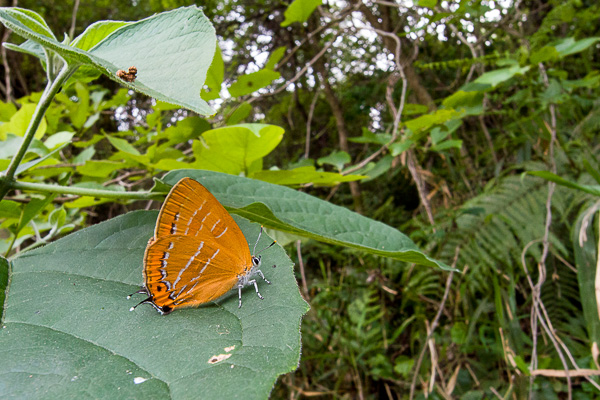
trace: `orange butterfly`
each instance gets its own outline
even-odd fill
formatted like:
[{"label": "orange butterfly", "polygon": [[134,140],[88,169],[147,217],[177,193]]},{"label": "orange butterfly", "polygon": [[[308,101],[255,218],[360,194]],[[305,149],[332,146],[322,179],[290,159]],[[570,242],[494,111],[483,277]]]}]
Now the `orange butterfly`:
[{"label": "orange butterfly", "polygon": [[[141,304],[148,303],[163,315],[167,314],[178,308],[197,306],[215,300],[237,286],[240,308],[242,287],[253,284],[259,298],[264,299],[259,292],[257,283],[253,276],[258,275],[270,284],[260,269],[262,257],[252,255],[242,232],[232,217],[211,193],[201,184],[190,178],[183,178],[172,188],[164,202],[158,217],[154,235],[149,241],[145,252],[143,274],[145,287],[135,293],[146,293],[149,297],[130,309],[131,311]],[[277,242],[273,242],[268,248]]]}]

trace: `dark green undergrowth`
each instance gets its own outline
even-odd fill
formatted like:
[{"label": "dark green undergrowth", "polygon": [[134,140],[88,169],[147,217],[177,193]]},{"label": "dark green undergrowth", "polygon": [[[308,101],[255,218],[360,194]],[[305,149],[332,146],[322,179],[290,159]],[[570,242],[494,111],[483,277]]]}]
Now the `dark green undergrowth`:
[{"label": "dark green undergrowth", "polygon": [[[391,2],[344,3],[297,0],[291,2],[210,0],[197,7],[186,1],[121,3],[112,1],[79,4],[73,37],[62,35],[73,19],[72,5],[45,1],[19,1],[21,9],[1,8],[0,20],[15,33],[7,39],[0,107],[0,301],[0,397],[189,398],[478,399],[598,399],[600,327],[595,285],[598,261],[600,171],[600,7],[593,2],[418,2],[409,7]],[[234,294],[197,309],[177,310],[164,318],[148,305],[129,312],[136,299],[125,298],[141,286],[143,254],[162,200],[172,185],[186,175],[202,182],[234,216],[252,247],[262,223],[278,244],[265,252],[263,271],[272,284],[259,283],[263,301],[247,288],[241,310]],[[129,83],[117,73],[135,65],[137,78]],[[258,248],[272,242],[264,235]]]}]

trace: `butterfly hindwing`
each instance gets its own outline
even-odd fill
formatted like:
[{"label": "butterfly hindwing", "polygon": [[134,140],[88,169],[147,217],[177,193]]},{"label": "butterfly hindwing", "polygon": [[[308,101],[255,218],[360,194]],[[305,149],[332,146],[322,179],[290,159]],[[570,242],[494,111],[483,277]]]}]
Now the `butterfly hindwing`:
[{"label": "butterfly hindwing", "polygon": [[242,258],[230,249],[221,247],[212,240],[202,240],[196,237],[176,234],[160,237],[149,244],[146,250],[144,264],[144,274],[145,286],[154,304],[161,308],[166,306],[171,309],[175,308],[202,304],[220,297],[232,288],[238,280],[238,276],[245,273],[247,266]]}]

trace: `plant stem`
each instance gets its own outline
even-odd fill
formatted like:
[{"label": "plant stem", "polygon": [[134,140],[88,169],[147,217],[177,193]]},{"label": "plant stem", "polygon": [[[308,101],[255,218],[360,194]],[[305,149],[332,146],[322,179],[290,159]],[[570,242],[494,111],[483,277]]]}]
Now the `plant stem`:
[{"label": "plant stem", "polygon": [[24,139],[18,152],[12,159],[10,164],[4,177],[0,177],[0,202],[12,187],[13,188],[14,177],[17,169],[24,157],[44,116],[54,97],[58,92],[64,83],[79,66],[71,67],[66,63],[54,80],[49,81],[42,95],[30,122],[24,137]]},{"label": "plant stem", "polygon": [[[109,190],[101,190],[68,186],[63,186],[47,184],[14,181],[7,184],[7,186],[14,189],[33,190],[37,192],[45,192],[61,194],[68,194],[93,197],[98,198],[103,198],[148,200],[153,199],[160,199],[167,193],[149,192],[145,191],[133,192],[124,192]],[[0,177],[0,186],[3,182],[4,178]]]}]

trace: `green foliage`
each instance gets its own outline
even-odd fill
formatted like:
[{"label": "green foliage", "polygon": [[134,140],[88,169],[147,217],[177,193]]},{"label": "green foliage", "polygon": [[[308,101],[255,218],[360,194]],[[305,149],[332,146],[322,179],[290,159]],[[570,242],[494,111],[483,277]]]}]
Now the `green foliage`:
[{"label": "green foliage", "polygon": [[580,292],[582,307],[590,342],[600,344],[600,321],[598,317],[598,305],[595,300],[596,298],[596,290],[595,285],[597,270],[598,250],[597,246],[598,240],[598,226],[597,217],[593,217],[598,213],[598,202],[594,204],[584,204],[577,220],[573,227],[571,235],[578,281]]},{"label": "green foliage", "polygon": [[219,98],[220,94],[221,87],[224,77],[224,64],[221,51],[217,44],[215,51],[213,59],[211,64],[207,72],[206,83],[205,81],[206,88],[202,90],[201,97],[206,101],[213,100]]},{"label": "green foliage", "polygon": [[260,124],[243,124],[235,126],[229,126],[207,131],[202,134],[202,141],[195,142],[193,149],[196,161],[193,166],[199,169],[212,170],[237,175],[243,172],[246,176],[262,169],[262,159],[274,149],[280,142],[284,133],[283,129],[276,126]]},{"label": "green foliage", "polygon": [[[208,398],[237,396],[241,384],[248,387],[243,396],[258,399],[267,397],[278,375],[295,369],[300,355],[299,322],[308,307],[299,294],[290,261],[280,247],[263,252],[264,272],[273,285],[261,285],[262,301],[251,290],[244,293],[243,307],[239,310],[237,296],[230,296],[219,302],[194,310],[186,310],[164,317],[148,306],[129,311],[135,299],[127,300],[127,294],[136,291],[142,283],[141,261],[149,235],[153,233],[157,212],[138,211],[83,230],[12,261],[12,278],[0,335],[2,348],[25,348],[1,363],[3,393],[8,396],[25,397],[62,397],[82,393],[97,397],[114,397],[129,396],[187,398],[189,393]],[[238,218],[238,223],[249,240],[254,244],[260,227]],[[263,235],[259,247],[265,247],[271,240]],[[40,341],[53,344],[39,347]]]},{"label": "green foliage", "polygon": [[[56,53],[72,64],[73,71],[80,66],[85,66],[106,75],[124,85],[158,99],[191,109],[201,114],[209,115],[215,113],[198,95],[205,80],[210,61],[206,56],[214,53],[216,38],[213,27],[200,10],[194,6],[156,15],[141,21],[124,24],[108,24],[103,21],[86,31],[69,45],[58,42],[41,17],[37,14],[26,10],[14,8],[4,8],[0,10],[0,20],[8,27],[20,35],[51,51],[49,58],[45,60],[46,65],[53,65],[49,70],[50,76],[56,73],[55,66],[61,68],[60,62],[54,59]],[[138,76],[134,82],[127,82],[117,78],[117,71],[126,69],[132,65],[138,68]],[[174,75],[173,66],[176,60],[178,79],[171,79]],[[177,21],[188,20],[183,31]],[[173,41],[172,36],[179,38],[181,45]],[[203,64],[198,65],[198,60],[204,60]]]},{"label": "green foliage", "polygon": [[6,297],[6,289],[8,284],[9,272],[9,263],[5,258],[0,256],[0,309],[3,311],[0,314],[0,318],[4,311],[4,304]]},{"label": "green foliage", "polygon": [[[197,51],[201,40],[191,40],[179,46],[162,46],[161,35],[142,37],[143,52],[130,51],[126,31],[145,32],[141,25],[196,9],[173,10],[135,23],[108,20],[133,20],[190,4],[181,0],[140,2],[132,8],[104,0],[79,6],[74,36],[59,44],[51,31],[71,24],[71,6],[44,1],[18,3],[40,13],[5,8],[2,15],[30,39],[5,46],[24,54],[6,53],[15,100],[0,104],[0,170],[6,170],[21,148],[28,147],[17,167],[13,190],[0,203],[0,249],[15,266],[25,267],[30,259],[73,260],[47,250],[79,236],[53,241],[68,232],[138,208],[158,207],[135,199],[160,200],[170,186],[159,180],[164,173],[168,184],[187,174],[205,181],[230,211],[286,232],[268,231],[290,247],[305,297],[312,307],[302,323],[302,356],[298,370],[279,379],[271,397],[408,398],[412,388],[416,398],[568,398],[566,378],[528,375],[532,369],[564,370],[557,351],[538,321],[536,332],[531,318],[535,296],[529,282],[541,282],[541,301],[555,332],[580,368],[598,368],[591,345],[598,340],[598,322],[593,283],[597,257],[598,134],[600,130],[598,50],[600,8],[593,2],[551,0],[543,3],[458,2],[419,1],[417,7],[397,8],[381,2],[349,3],[204,1],[202,10],[214,24],[224,51],[193,56],[207,81],[190,84],[197,70],[178,68],[188,48]],[[72,289],[51,286],[41,275],[30,278],[41,293],[63,292],[42,302],[24,288],[25,274],[16,280],[27,303],[19,304],[10,286],[6,303],[12,310],[30,308],[34,325],[0,333],[0,337],[23,334],[20,349],[49,339],[42,323],[73,309],[74,298],[89,312],[111,303],[111,326],[120,327],[132,318],[163,322],[151,309],[140,309],[115,322],[124,299],[104,287],[82,295],[81,275]],[[88,354],[135,373],[112,379],[134,394],[177,393],[184,386],[158,377],[137,385],[131,383],[144,355],[116,360],[93,341],[80,347],[57,331],[50,339],[84,355],[79,358],[48,351],[45,358],[16,352],[15,361],[54,368],[58,359],[66,365],[89,366]],[[235,383],[219,394],[267,396],[276,376],[295,367],[293,356],[249,383],[237,367],[209,366],[205,359],[223,350],[204,341],[197,347],[208,351],[200,361],[211,382],[237,373]],[[181,109],[181,101],[150,101],[127,88],[143,92],[149,81],[142,74],[156,67],[155,47],[165,75],[156,73],[172,97],[184,92],[218,113],[206,119]],[[108,257],[94,273],[119,265],[122,273],[133,270],[125,286],[141,282],[139,255],[128,254],[116,261],[100,251],[91,257]],[[61,78],[62,88],[39,121],[33,110],[45,101],[38,58],[50,79]],[[594,399],[599,386],[582,378],[571,377],[572,398]],[[411,261],[435,263],[436,257],[459,268],[446,292],[447,271],[410,265]],[[254,372],[273,362],[272,345],[260,354],[244,353]],[[382,253],[378,247],[407,243],[425,249],[424,253]],[[138,79],[130,84],[115,78],[115,70],[138,66]],[[69,63],[83,63],[71,76],[60,75],[61,60],[52,54],[62,54]],[[64,378],[71,386],[88,383],[85,374],[71,371]],[[118,53],[100,61],[94,46],[103,44]],[[143,251],[143,233],[136,232],[136,253]],[[28,126],[31,119],[42,127],[35,138]],[[82,328],[94,323],[74,310]],[[99,80],[103,87],[88,83],[103,73],[113,80]],[[191,318],[212,308],[182,311]],[[244,308],[256,299],[253,293],[244,293]],[[175,21],[156,31],[177,32]],[[269,339],[280,333],[279,326],[262,334]],[[357,208],[365,218],[333,204]],[[192,170],[199,167],[241,176]],[[205,383],[189,378],[188,389]],[[5,270],[0,259],[0,294]],[[399,56],[406,81],[394,63]],[[299,190],[281,188],[264,182],[293,186]],[[97,285],[99,274],[83,280]],[[37,314],[44,306],[54,306],[51,312]],[[40,42],[51,46],[48,58]],[[185,345],[185,356],[198,354]],[[54,282],[66,279],[53,271]],[[395,35],[402,41],[397,55]],[[547,256],[542,238],[549,238]],[[297,350],[297,336],[288,345]],[[22,251],[48,244],[28,254]],[[54,325],[64,327],[67,316]],[[393,113],[404,103],[401,116]],[[290,299],[299,289],[290,287]]]},{"label": "green foliage", "polygon": [[344,165],[350,163],[351,159],[348,153],[341,151],[336,151],[325,157],[322,157],[317,160],[318,165],[322,165],[326,164],[333,165],[338,171],[342,171]]},{"label": "green foliage", "polygon": [[[545,208],[548,187],[542,181],[529,178],[509,177],[502,180],[490,191],[472,199],[463,205],[452,224],[456,226],[444,241],[442,256],[447,262],[453,259],[456,249],[460,249],[457,266],[468,266],[470,271],[469,290],[473,293],[490,293],[491,288],[488,276],[491,271],[503,272],[510,276],[521,270],[521,249],[543,237]],[[568,210],[567,206],[573,199],[568,191],[556,191],[553,203],[556,212]],[[550,240],[553,246],[553,251],[564,255],[566,251],[563,243],[552,234]],[[529,246],[528,255],[538,259],[541,253],[541,245]],[[559,214],[556,219],[561,219]]]},{"label": "green foliage", "polygon": [[267,86],[273,81],[279,78],[280,74],[271,70],[266,69],[258,71],[246,75],[240,76],[238,80],[231,84],[228,90],[232,96],[239,97],[247,95]]},{"label": "green foliage", "polygon": [[266,182],[282,185],[291,186],[297,186],[311,184],[318,186],[328,186],[339,185],[339,183],[357,181],[366,177],[363,175],[342,175],[338,173],[326,172],[317,170],[312,166],[304,166],[286,170],[268,170],[258,171],[252,174],[252,177]]},{"label": "green foliage", "polygon": [[324,242],[362,250],[368,253],[381,255],[396,259],[449,270],[448,266],[435,260],[420,252],[411,240],[399,231],[387,225],[367,218],[343,208],[308,195],[285,187],[220,173],[196,170],[178,170],[168,173],[164,178],[165,183],[174,184],[184,177],[189,176],[202,183],[230,211],[271,228]]},{"label": "green foliage", "polygon": [[285,20],[281,24],[282,27],[285,27],[295,22],[305,22],[319,5],[322,4],[322,0],[294,0],[288,7],[284,12]]}]

